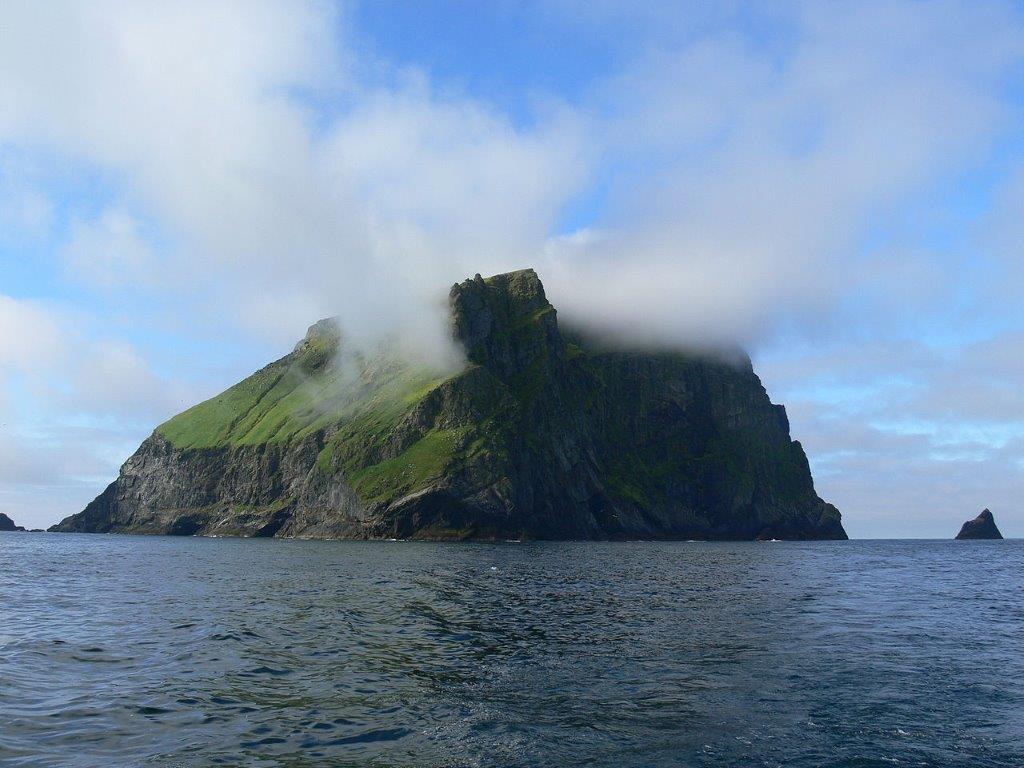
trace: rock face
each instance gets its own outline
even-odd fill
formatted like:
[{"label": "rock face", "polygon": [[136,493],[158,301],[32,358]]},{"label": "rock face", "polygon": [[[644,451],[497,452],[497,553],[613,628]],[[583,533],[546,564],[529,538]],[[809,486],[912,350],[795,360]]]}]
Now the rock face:
[{"label": "rock face", "polygon": [[24,527],[16,525],[13,520],[4,513],[0,513],[0,531],[25,531]]},{"label": "rock face", "polygon": [[988,509],[984,509],[977,517],[964,523],[960,531],[955,538],[959,540],[974,539],[1001,539],[1003,538],[994,521],[994,517]]},{"label": "rock face", "polygon": [[456,284],[449,293],[453,336],[465,350],[466,364],[457,372],[440,374],[382,353],[368,356],[349,351],[332,321],[317,322],[293,352],[218,396],[162,424],[122,467],[119,477],[83,510],[50,530],[323,538],[542,539],[670,538],[677,539],[846,539],[838,510],[817,497],[804,451],[790,436],[784,407],[772,404],[746,356],[733,360],[596,343],[582,334],[563,330],[535,272],[525,270]]}]

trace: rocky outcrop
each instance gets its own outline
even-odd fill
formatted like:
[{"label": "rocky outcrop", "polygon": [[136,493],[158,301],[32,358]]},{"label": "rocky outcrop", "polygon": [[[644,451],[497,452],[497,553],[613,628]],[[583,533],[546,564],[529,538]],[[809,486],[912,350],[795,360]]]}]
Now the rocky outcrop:
[{"label": "rocky outcrop", "polygon": [[0,531],[25,531],[24,527],[16,525],[13,520],[4,513],[0,513]]},{"label": "rocky outcrop", "polygon": [[964,523],[960,531],[955,537],[957,540],[980,539],[1001,539],[1003,538],[995,523],[993,515],[988,509],[984,509],[977,517]]},{"label": "rocky outcrop", "polygon": [[839,512],[816,495],[803,448],[791,439],[784,407],[772,404],[748,360],[635,348],[596,340],[562,328],[535,272],[525,270],[484,279],[478,275],[451,288],[452,335],[465,351],[466,365],[453,375],[411,365],[384,352],[368,356],[346,349],[333,322],[318,322],[290,354],[223,393],[160,426],[122,468],[119,477],[82,512],[59,523],[53,530],[145,533],[339,538],[522,539],[690,538],[699,539],[844,539]]}]

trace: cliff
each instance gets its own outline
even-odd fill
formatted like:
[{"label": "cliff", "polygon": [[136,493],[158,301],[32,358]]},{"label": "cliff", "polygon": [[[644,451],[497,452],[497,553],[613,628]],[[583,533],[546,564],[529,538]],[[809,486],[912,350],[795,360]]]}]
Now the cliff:
[{"label": "cliff", "polygon": [[1002,539],[1003,537],[995,523],[993,515],[988,509],[984,509],[977,517],[964,523],[960,531],[955,538],[959,540],[974,539]]},{"label": "cliff", "polygon": [[25,527],[16,525],[13,520],[4,513],[0,513],[0,531],[24,531]]},{"label": "cliff", "polygon": [[219,395],[162,424],[125,463],[117,479],[82,511],[50,529],[64,531],[343,538],[514,539],[523,538],[844,539],[839,512],[816,495],[804,451],[790,436],[784,407],[772,404],[749,362],[604,344],[562,328],[535,272],[526,270],[455,284],[450,293],[452,333],[465,352],[467,364],[455,374],[439,374],[387,354],[363,355],[350,350],[332,321],[317,322],[293,352]]}]

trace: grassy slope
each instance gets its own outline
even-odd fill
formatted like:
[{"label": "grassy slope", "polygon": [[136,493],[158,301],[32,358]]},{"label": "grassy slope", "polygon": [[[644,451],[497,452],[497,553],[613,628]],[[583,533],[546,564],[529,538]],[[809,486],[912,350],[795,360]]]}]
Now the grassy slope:
[{"label": "grassy slope", "polygon": [[[374,449],[386,440],[411,408],[446,378],[433,372],[408,368],[392,361],[353,359],[340,369],[335,362],[337,339],[313,336],[295,352],[261,370],[217,396],[184,411],[156,429],[178,449],[203,449],[287,442],[330,427],[338,427],[326,443],[316,462],[322,471],[343,470],[357,492],[366,500],[385,501],[413,491],[442,475],[458,455],[474,446],[470,428],[430,430],[395,458],[377,462]],[[514,334],[530,334],[553,308],[548,304],[516,319],[510,332]],[[488,283],[507,282],[513,294],[524,275],[518,273],[488,279]],[[531,369],[515,384],[529,389]]]},{"label": "grassy slope", "polygon": [[392,500],[423,487],[443,474],[462,446],[463,440],[471,428],[467,426],[450,429],[436,429],[429,431],[397,457],[357,470],[350,475],[352,486],[364,500]]},{"label": "grassy slope", "polygon": [[416,489],[442,474],[464,441],[468,429],[430,430],[395,458],[376,462],[374,449],[386,440],[403,417],[446,377],[429,370],[412,368],[384,358],[369,359],[353,358],[339,368],[330,343],[316,340],[301,350],[278,360],[217,396],[184,411],[156,429],[178,449],[206,449],[292,441],[332,426],[337,428],[320,453],[317,463],[322,471],[344,470],[355,490],[367,501],[389,501]]},{"label": "grassy slope", "polygon": [[342,366],[335,364],[326,343],[318,342],[273,363],[222,393],[181,413],[158,427],[157,431],[178,448],[210,448],[290,441],[335,424],[346,422],[365,422],[368,426],[378,422],[380,427],[391,424],[444,379],[433,372],[408,368],[393,362],[353,358]]}]

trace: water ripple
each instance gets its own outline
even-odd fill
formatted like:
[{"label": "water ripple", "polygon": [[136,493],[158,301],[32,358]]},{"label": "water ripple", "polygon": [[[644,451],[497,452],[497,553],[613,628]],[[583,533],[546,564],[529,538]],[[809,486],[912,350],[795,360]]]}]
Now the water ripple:
[{"label": "water ripple", "polygon": [[659,543],[458,545],[0,534],[0,765],[9,766],[435,766],[979,766],[1024,766],[1023,542],[883,542],[739,544]]}]

